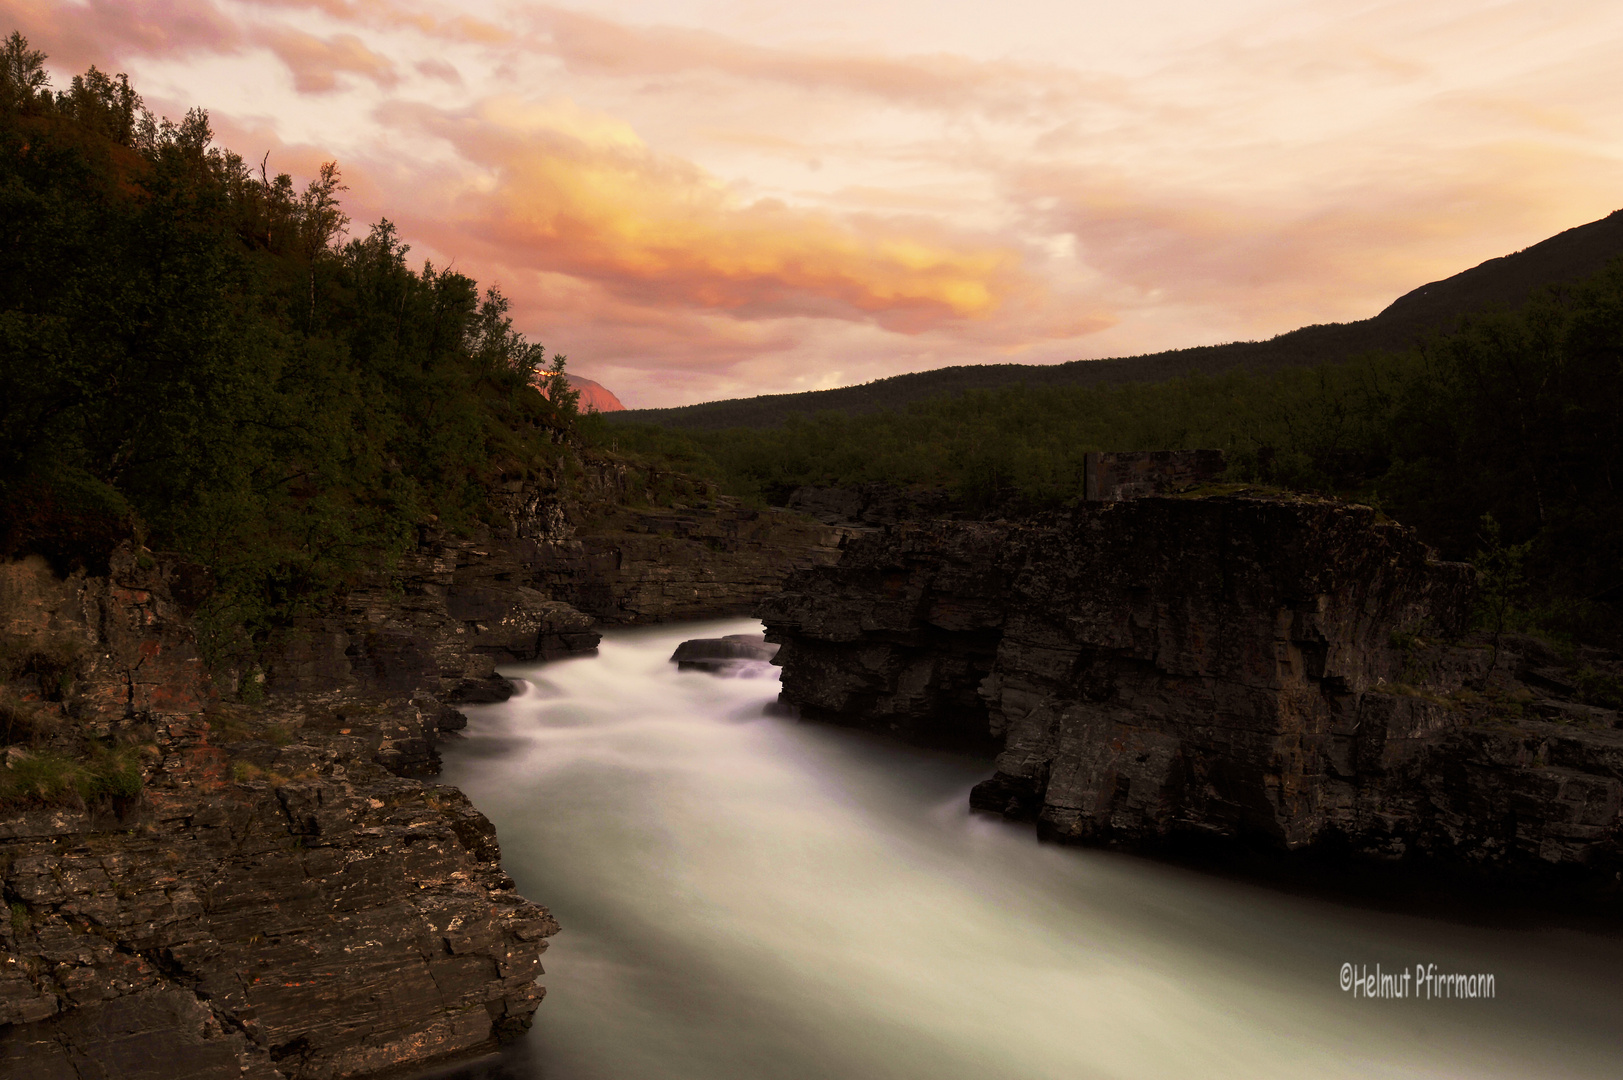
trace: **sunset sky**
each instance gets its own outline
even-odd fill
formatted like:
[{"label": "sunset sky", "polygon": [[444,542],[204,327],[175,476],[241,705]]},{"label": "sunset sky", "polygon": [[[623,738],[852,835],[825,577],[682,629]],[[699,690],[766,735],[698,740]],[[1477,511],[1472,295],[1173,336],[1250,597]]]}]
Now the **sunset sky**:
[{"label": "sunset sky", "polygon": [[1304,324],[1369,317],[1402,292],[1623,207],[1623,4],[1613,0],[1006,0],[1002,2],[603,0],[584,6],[427,0],[0,0],[4,20],[46,53],[57,86],[90,64],[128,73],[154,112],[178,117],[191,104],[208,108],[219,143],[305,182],[323,159],[340,162],[355,233],[386,214],[421,256],[498,285],[513,299],[517,325],[636,408],[835,386],[956,363],[1065,361],[1272,335]]}]

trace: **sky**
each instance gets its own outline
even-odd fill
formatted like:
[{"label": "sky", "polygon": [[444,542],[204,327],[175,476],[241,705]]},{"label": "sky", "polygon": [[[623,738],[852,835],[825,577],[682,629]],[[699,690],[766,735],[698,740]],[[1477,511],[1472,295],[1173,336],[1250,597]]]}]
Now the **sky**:
[{"label": "sky", "polygon": [[429,0],[0,0],[0,16],[46,54],[57,87],[90,65],[125,73],[160,116],[207,108],[218,143],[305,183],[325,160],[340,163],[354,235],[387,216],[419,257],[450,265],[509,296],[517,327],[635,408],[832,387],[954,364],[1060,362],[1272,336],[1306,324],[1367,318],[1406,291],[1623,208],[1623,5],[1614,0],[807,0],[603,0],[587,5]]}]

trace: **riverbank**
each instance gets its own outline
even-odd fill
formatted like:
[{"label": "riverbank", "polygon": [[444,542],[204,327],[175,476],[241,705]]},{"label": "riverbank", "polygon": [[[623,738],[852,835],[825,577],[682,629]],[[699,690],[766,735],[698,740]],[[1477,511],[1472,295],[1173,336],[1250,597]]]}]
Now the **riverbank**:
[{"label": "riverbank", "polygon": [[1297,494],[1217,488],[1088,505],[1024,522],[920,522],[891,525],[850,542],[839,564],[797,572],[761,609],[769,640],[781,643],[785,701],[809,715],[932,743],[996,745],[997,772],[972,793],[976,808],[1030,822],[1051,839],[1144,852],[1177,849],[1271,852],[1330,869],[1364,866],[1455,873],[1473,887],[1581,892],[1586,901],[1623,911],[1623,720],[1616,707],[1623,660],[1596,649],[1559,649],[1523,635],[1469,633],[1478,577],[1472,566],[1438,561],[1411,531],[1365,507]]},{"label": "riverbank", "polygon": [[[1028,826],[970,812],[967,793],[994,772],[991,760],[909,745],[886,735],[775,714],[775,681],[718,679],[668,662],[680,640],[749,630],[750,623],[723,623],[608,630],[596,657],[504,667],[531,687],[508,702],[470,707],[466,737],[447,747],[445,774],[490,815],[503,837],[504,863],[524,891],[544,896],[565,927],[547,956],[555,978],[535,1029],[497,1059],[456,1074],[458,1080],[577,1080],[618,1075],[704,1080],[858,1076],[902,1080],[1061,1076],[1615,1076],[1623,1058],[1614,1022],[1623,940],[1562,918],[1467,920],[1422,905],[1377,907],[1122,853],[1040,843]],[[1342,962],[1410,968],[1420,962],[1497,974],[1498,998],[1474,1001],[1356,1000],[1338,987]]]},{"label": "riverbank", "polygon": [[[39,558],[4,565],[10,735],[3,776],[13,786],[0,837],[9,921],[0,933],[1,1062],[28,1072],[115,1060],[134,1078],[375,1076],[482,1052],[523,1032],[543,992],[532,981],[559,921],[524,897],[586,896],[565,862],[526,882],[503,865],[492,824],[454,789],[434,783],[444,736],[511,692],[506,673],[592,649],[605,628],[747,611],[792,576],[773,609],[822,613],[802,628],[824,636],[822,679],[803,667],[787,684],[832,695],[879,687],[888,738],[904,717],[924,735],[942,707],[956,708],[955,745],[1004,751],[997,773],[1007,781],[1010,750],[1042,743],[1041,709],[1014,710],[1033,672],[1011,667],[989,682],[1007,639],[1025,657],[1059,654],[1005,609],[1031,585],[1009,559],[1045,544],[1041,524],[899,523],[877,532],[736,505],[630,507],[625,476],[605,467],[588,486],[595,501],[565,505],[522,483],[501,495],[508,526],[458,538],[425,527],[417,548],[388,572],[358,583],[325,610],[286,627],[247,665],[206,673],[190,615],[209,588],[205,569],[126,545],[105,577],[56,577]],[[1296,560],[1296,572],[1397,587],[1373,608],[1354,602],[1291,608],[1288,621],[1259,599],[1293,581],[1251,558],[1234,625],[1284,632],[1283,649],[1200,622],[1198,605],[1167,609],[1151,584],[1112,607],[1110,581],[1059,547],[1042,589],[1095,632],[1150,633],[1166,608],[1191,642],[1212,641],[1264,662],[1250,698],[1279,697],[1281,718],[1312,721],[1356,689],[1323,665],[1354,655],[1366,683],[1444,655],[1394,617],[1440,599],[1457,612],[1459,569],[1433,590],[1426,554],[1388,523],[1374,523],[1384,538],[1371,558]],[[673,810],[621,794],[601,809],[623,822],[625,851],[701,898],[737,874],[674,842],[665,818],[708,796],[696,787]],[[1179,597],[1236,575],[1203,562],[1194,533],[1169,530],[1112,563],[1188,584]],[[823,887],[779,860],[820,841],[749,801],[737,805],[759,860],[816,896]],[[1372,696],[1415,730],[1394,751],[1456,726],[1461,712],[1424,684]],[[782,733],[818,730],[760,717],[776,683],[689,676],[682,693],[742,694],[743,712],[721,708],[725,722]],[[979,759],[935,754],[926,766],[885,755],[892,798],[908,802]],[[670,765],[721,747],[711,716],[665,725]],[[1266,514],[1318,513],[1332,538],[1355,537],[1370,512],[1309,500],[1283,500]],[[890,847],[841,879],[844,892],[885,893],[909,854]],[[1141,702],[1170,701],[1168,674],[1147,661],[1126,667]],[[634,948],[659,929],[646,909],[596,934]],[[688,945],[659,978],[677,985],[712,966],[704,947]],[[565,828],[596,795],[556,789],[548,827]],[[641,978],[627,960],[596,968],[584,957],[580,984]],[[587,705],[567,706],[559,739],[592,742]],[[1250,530],[1257,551],[1286,551],[1290,521]],[[636,677],[659,689],[645,704],[660,716],[669,648]],[[1553,746],[1585,734],[1568,718],[1535,716]],[[901,537],[929,540],[893,568],[873,560]],[[955,563],[936,541],[960,533],[988,540]],[[1546,758],[1510,778],[1560,779],[1569,765]],[[1027,728],[981,729],[990,702]],[[1563,798],[1559,787],[1546,803],[1582,816],[1593,800]],[[1495,828],[1493,794],[1463,825]],[[647,631],[668,644],[706,631],[688,626]],[[825,719],[870,722],[863,710],[829,706]],[[932,812],[967,815],[965,787]],[[1355,750],[1346,761],[1366,762],[1362,739],[1329,729]],[[828,924],[807,941],[867,933]],[[979,931],[967,918],[951,940],[970,944]],[[626,690],[612,677],[597,689],[605,701]],[[567,659],[557,672],[611,671]],[[1056,762],[1078,750],[1059,730]],[[603,745],[609,756],[642,755],[634,746]],[[1297,788],[1294,808],[1325,808]],[[61,784],[39,777],[54,754]],[[821,655],[798,640],[785,657]],[[1211,876],[1213,889],[1255,887]],[[864,827],[902,829],[889,815]],[[1047,688],[1065,691],[1062,663]],[[1313,773],[1332,788],[1347,777]],[[790,755],[813,752],[790,737]],[[816,966],[806,951],[790,967]]]},{"label": "riverbank", "polygon": [[[490,824],[456,789],[435,783],[439,740],[465,723],[456,705],[510,693],[495,665],[592,650],[595,625],[746,611],[791,568],[834,558],[839,532],[782,512],[748,510],[721,499],[709,507],[629,507],[624,470],[603,466],[582,501],[560,504],[532,484],[501,493],[510,525],[461,538],[424,528],[417,549],[316,613],[296,619],[242,663],[205,670],[193,616],[210,589],[207,569],[126,544],[113,554],[109,574],[59,577],[37,556],[1,566],[7,746],[0,782],[0,874],[11,916],[0,927],[0,1069],[32,1076],[114,1066],[124,1078],[379,1076],[481,1052],[522,1034],[542,996],[539,959],[558,923],[513,888]],[[591,615],[555,597],[567,580]]]}]

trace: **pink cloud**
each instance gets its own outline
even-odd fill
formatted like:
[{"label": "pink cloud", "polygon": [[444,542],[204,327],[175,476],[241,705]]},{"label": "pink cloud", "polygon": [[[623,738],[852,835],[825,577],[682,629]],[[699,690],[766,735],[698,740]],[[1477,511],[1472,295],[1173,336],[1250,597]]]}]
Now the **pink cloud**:
[{"label": "pink cloud", "polygon": [[387,88],[400,81],[391,61],[368,48],[355,34],[341,34],[325,39],[285,26],[243,26],[210,0],[93,0],[84,5],[38,4],[20,0],[0,0],[0,12],[37,45],[45,47],[53,63],[76,71],[91,64],[114,65],[135,56],[174,57],[197,53],[231,54],[258,43],[270,49],[290,70],[301,93],[327,93],[337,88],[336,74],[350,71]]},{"label": "pink cloud", "polygon": [[446,61],[436,58],[432,58],[427,60],[416,62],[415,67],[418,72],[428,77],[437,79],[458,86],[463,85],[463,79],[458,69]]},{"label": "pink cloud", "polygon": [[[225,55],[285,64],[297,93],[213,117],[224,144],[302,177],[337,156],[351,188],[346,204],[358,224],[387,214],[420,250],[506,289],[525,323],[583,367],[624,373],[643,403],[664,396],[801,388],[812,378],[864,379],[917,366],[1011,359],[1048,361],[1270,334],[1308,322],[1367,316],[1400,292],[1610,210],[1623,175],[1605,85],[1612,61],[1603,44],[1538,60],[1531,4],[1509,3],[1486,15],[1462,0],[1444,0],[1425,14],[1391,3],[1345,12],[1323,1],[1198,40],[1166,38],[1138,82],[1064,65],[952,54],[917,37],[896,47],[807,48],[755,43],[746,25],[646,26],[549,5],[513,5],[486,20],[444,0],[0,0],[0,12],[68,70],[150,56],[163,61],[164,107],[210,106],[211,82],[183,101],[186,60]],[[494,86],[539,87],[562,70],[569,89],[612,113],[486,97]],[[340,89],[358,84],[385,106],[340,116]]]},{"label": "pink cloud", "polygon": [[638,27],[559,7],[541,6],[530,10],[542,38],[534,44],[553,53],[575,70],[638,78],[712,70],[747,82],[785,84],[804,90],[823,92],[834,90],[877,97],[912,106],[948,110],[970,109],[1002,114],[1048,112],[1061,108],[1074,110],[1093,102],[1115,104],[1132,96],[1128,82],[1115,76],[1093,75],[1048,65],[978,60],[946,53],[908,56],[857,55],[752,45],[713,31],[664,26]]},{"label": "pink cloud", "polygon": [[199,51],[226,52],[237,48],[243,39],[239,26],[209,0],[91,0],[83,4],[40,3],[29,0],[0,0],[0,18],[49,54],[53,64],[79,71],[91,64],[110,65],[131,54],[178,55]]},{"label": "pink cloud", "polygon": [[246,0],[255,6],[276,10],[299,10],[316,11],[337,20],[363,26],[415,29],[428,36],[441,39],[454,39],[492,44],[511,41],[513,36],[510,32],[490,22],[462,13],[440,19],[408,5],[385,0]]},{"label": "pink cloud", "polygon": [[1027,207],[1035,231],[1074,235],[1079,258],[1101,274],[1121,306],[1202,307],[1224,311],[1258,334],[1277,333],[1308,322],[1367,318],[1403,292],[1581,222],[1560,198],[1583,191],[1595,217],[1609,210],[1607,190],[1623,178],[1623,168],[1602,155],[1532,143],[1499,141],[1460,149],[1427,163],[1408,160],[1382,168],[1367,166],[1352,177],[1302,177],[1288,193],[1270,199],[1266,191],[1207,190],[1060,164],[1017,164],[1006,169],[1008,196]]},{"label": "pink cloud", "polygon": [[337,73],[351,72],[367,78],[382,87],[390,88],[400,82],[393,63],[369,49],[354,35],[342,34],[326,39],[286,28],[272,28],[254,35],[256,39],[266,45],[288,68],[293,75],[296,89],[302,93],[328,93],[338,88]]}]

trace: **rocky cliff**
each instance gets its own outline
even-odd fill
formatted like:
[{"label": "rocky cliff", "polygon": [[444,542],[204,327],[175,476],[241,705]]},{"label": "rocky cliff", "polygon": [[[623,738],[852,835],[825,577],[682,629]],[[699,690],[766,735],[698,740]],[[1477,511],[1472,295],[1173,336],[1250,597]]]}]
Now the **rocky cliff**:
[{"label": "rocky cliff", "polygon": [[197,594],[201,569],[124,548],[115,554],[110,577],[57,579],[37,557],[0,566],[0,605],[10,678],[3,704],[9,741],[0,814],[0,869],[10,913],[0,932],[0,1075],[37,1077],[321,1077],[363,1075],[467,1052],[523,1031],[543,992],[534,983],[546,937],[558,929],[546,911],[518,896],[500,868],[493,828],[457,791],[392,773],[427,761],[445,709],[433,699],[373,691],[298,697],[255,708],[221,702],[200,661],[187,617],[187,596]]},{"label": "rocky cliff", "polygon": [[1295,496],[1236,493],[1102,503],[1035,523],[905,523],[850,542],[839,565],[798,572],[760,610],[783,666],[784,699],[811,716],[999,749],[995,775],[974,790],[973,806],[1031,820],[1053,838],[1141,849],[1202,837],[1232,839],[1289,851],[1337,845],[1371,857],[1464,863],[1497,875],[1561,871],[1608,881],[1622,868],[1623,744],[1613,694],[1623,667],[1599,653],[1562,658],[1526,639],[1494,643],[1462,637],[1475,577],[1466,565],[1437,563],[1410,533],[1367,508]]},{"label": "rocky cliff", "polygon": [[364,687],[433,694],[450,701],[497,700],[508,694],[508,683],[494,675],[497,665],[592,650],[600,639],[595,627],[746,615],[793,570],[833,563],[849,529],[821,524],[795,512],[750,509],[687,478],[622,464],[580,462],[573,483],[512,481],[496,497],[504,523],[463,537],[426,525],[415,548],[392,567],[348,590],[339,604],[289,625],[259,658],[272,694],[305,695]]},{"label": "rocky cliff", "polygon": [[459,538],[428,524],[414,550],[221,670],[205,672],[190,616],[211,587],[206,569],[126,546],[114,554],[110,576],[57,578],[38,557],[0,565],[0,876],[10,917],[0,924],[0,1075],[39,1077],[352,1077],[411,1070],[521,1034],[541,999],[540,956],[558,925],[501,871],[494,828],[457,790],[433,784],[439,740],[465,723],[454,702],[506,697],[496,665],[593,649],[597,625],[745,614],[792,569],[833,561],[843,533],[789,513],[756,511],[626,466],[577,463],[585,477],[511,482],[497,496],[505,522]]}]

